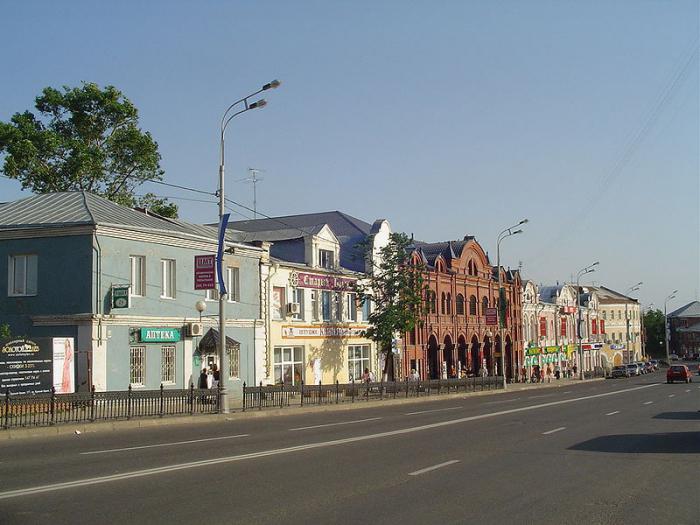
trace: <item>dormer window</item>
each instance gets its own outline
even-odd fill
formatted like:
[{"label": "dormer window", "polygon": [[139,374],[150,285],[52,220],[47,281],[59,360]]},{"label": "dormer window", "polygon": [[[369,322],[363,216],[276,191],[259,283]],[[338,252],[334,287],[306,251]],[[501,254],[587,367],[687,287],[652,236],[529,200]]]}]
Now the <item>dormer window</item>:
[{"label": "dormer window", "polygon": [[327,269],[333,269],[335,265],[334,264],[334,252],[330,250],[320,249],[318,251],[318,263],[319,267]]}]

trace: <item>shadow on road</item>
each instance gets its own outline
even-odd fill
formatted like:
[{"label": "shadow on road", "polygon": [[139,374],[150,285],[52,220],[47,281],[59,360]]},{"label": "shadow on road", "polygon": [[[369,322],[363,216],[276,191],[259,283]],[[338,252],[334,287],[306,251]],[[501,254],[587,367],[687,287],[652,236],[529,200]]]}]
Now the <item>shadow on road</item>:
[{"label": "shadow on road", "polygon": [[685,411],[681,412],[665,412],[657,414],[652,418],[656,419],[677,420],[700,420],[700,411]]},{"label": "shadow on road", "polygon": [[603,436],[579,443],[569,448],[569,450],[616,453],[628,453],[632,454],[643,453],[668,453],[695,454],[700,453],[700,432],[676,432],[674,433],[642,434],[627,434]]}]

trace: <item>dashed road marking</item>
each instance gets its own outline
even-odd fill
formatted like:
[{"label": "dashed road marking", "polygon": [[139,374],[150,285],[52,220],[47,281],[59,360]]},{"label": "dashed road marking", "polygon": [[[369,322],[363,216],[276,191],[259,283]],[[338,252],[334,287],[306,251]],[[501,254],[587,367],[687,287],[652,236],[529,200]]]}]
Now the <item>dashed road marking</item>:
[{"label": "dashed road marking", "polygon": [[653,404],[653,401],[648,401],[643,403],[644,405],[648,405]]},{"label": "dashed road marking", "polygon": [[675,397],[675,394],[670,394],[668,397],[670,398]]},{"label": "dashed road marking", "polygon": [[542,433],[543,435],[547,435],[555,433],[566,429],[566,427],[561,427],[548,431]]},{"label": "dashed road marking", "polygon": [[620,411],[612,411],[614,412],[607,413],[606,416],[609,416],[614,415],[620,413]]},{"label": "dashed road marking", "polygon": [[435,465],[419,470],[409,473],[410,476],[416,476],[428,472],[447,466],[454,464],[459,462],[459,460],[452,460],[446,462]]},{"label": "dashed road marking", "polygon": [[377,420],[382,419],[379,417],[369,418],[365,419],[349,421],[340,422],[324,424],[302,427],[292,428],[288,431],[299,431],[303,430],[320,428],[334,426],[345,425],[364,422]]},{"label": "dashed road marking", "polygon": [[403,415],[415,415],[427,413],[438,412],[444,411],[457,410],[463,408],[462,406],[457,406],[459,407],[452,407],[437,409],[428,410],[406,413]]},{"label": "dashed road marking", "polygon": [[212,441],[230,439],[245,437],[249,437],[249,434],[240,434],[238,435],[225,436],[175,442],[155,444],[112,449],[101,450],[95,451],[81,452],[80,455],[89,455],[109,453],[127,451],[145,449],[180,445]]}]

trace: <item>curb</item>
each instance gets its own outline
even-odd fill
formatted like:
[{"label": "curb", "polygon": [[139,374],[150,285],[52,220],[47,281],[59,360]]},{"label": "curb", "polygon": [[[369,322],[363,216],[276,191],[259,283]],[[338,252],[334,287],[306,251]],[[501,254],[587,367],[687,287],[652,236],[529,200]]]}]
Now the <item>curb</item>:
[{"label": "curb", "polygon": [[30,438],[69,435],[79,433],[97,433],[121,430],[208,423],[222,423],[250,419],[280,417],[288,417],[303,414],[325,412],[337,412],[367,408],[373,408],[438,401],[459,397],[466,398],[533,390],[559,388],[604,380],[606,378],[594,378],[583,382],[579,381],[554,382],[550,384],[541,384],[516,386],[512,385],[508,389],[487,390],[475,392],[461,392],[420,397],[401,398],[362,402],[320,405],[311,405],[263,410],[251,409],[244,412],[240,410],[226,414],[216,414],[169,416],[161,418],[151,418],[84,423],[64,424],[46,427],[14,428],[0,431],[0,441],[9,441]]}]

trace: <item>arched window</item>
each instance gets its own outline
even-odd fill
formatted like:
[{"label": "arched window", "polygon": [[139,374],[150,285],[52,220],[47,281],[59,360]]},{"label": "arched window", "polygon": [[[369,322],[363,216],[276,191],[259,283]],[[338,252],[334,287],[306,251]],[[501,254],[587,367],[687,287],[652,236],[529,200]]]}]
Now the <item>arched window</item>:
[{"label": "arched window", "polygon": [[477,315],[477,300],[475,296],[471,295],[469,299],[469,311],[470,315]]},{"label": "arched window", "polygon": [[448,293],[447,296],[447,313],[448,315],[452,314],[451,293]]},{"label": "arched window", "polygon": [[464,297],[462,294],[458,294],[456,298],[456,314],[459,315],[463,315],[465,314],[464,305]]},{"label": "arched window", "polygon": [[443,316],[446,312],[446,296],[444,292],[441,295],[441,314],[443,314]]},{"label": "arched window", "polygon": [[430,291],[430,313],[435,314],[436,312],[436,294],[434,291]]},{"label": "arched window", "polygon": [[488,307],[488,299],[485,295],[482,299],[482,315],[484,315],[486,314],[486,310]]}]

